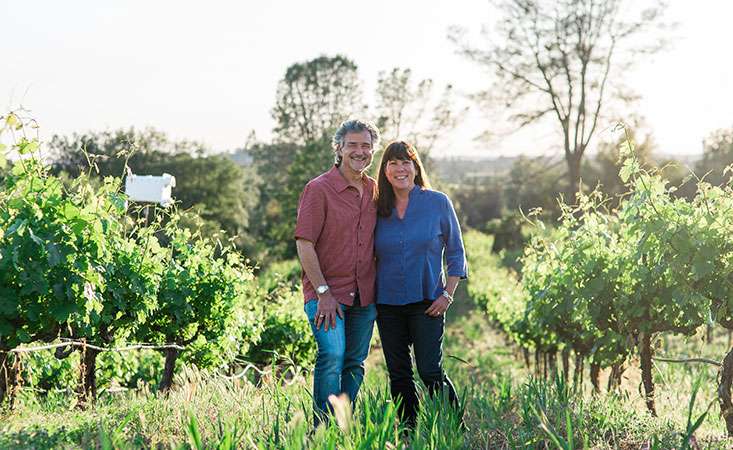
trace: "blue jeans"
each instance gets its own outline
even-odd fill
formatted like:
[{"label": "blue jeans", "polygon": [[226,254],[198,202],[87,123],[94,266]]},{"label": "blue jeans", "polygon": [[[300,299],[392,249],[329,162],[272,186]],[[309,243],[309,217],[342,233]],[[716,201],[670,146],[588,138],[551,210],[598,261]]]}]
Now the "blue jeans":
[{"label": "blue jeans", "polygon": [[374,304],[363,307],[339,305],[344,313],[344,319],[336,316],[336,327],[325,331],[324,324],[317,330],[314,324],[318,301],[314,299],[307,302],[304,308],[317,344],[318,352],[314,372],[313,389],[314,411],[314,424],[318,425],[327,412],[333,410],[327,398],[332,394],[337,396],[346,392],[353,405],[364,376],[364,361],[367,357],[374,324],[376,317],[376,308]]}]

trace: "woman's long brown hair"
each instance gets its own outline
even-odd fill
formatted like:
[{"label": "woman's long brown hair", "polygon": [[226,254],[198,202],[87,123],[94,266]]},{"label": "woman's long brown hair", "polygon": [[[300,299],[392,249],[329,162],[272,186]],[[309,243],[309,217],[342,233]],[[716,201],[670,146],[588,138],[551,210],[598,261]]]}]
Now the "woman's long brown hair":
[{"label": "woman's long brown hair", "polygon": [[415,184],[427,190],[431,187],[423,165],[416,150],[412,145],[402,141],[393,141],[385,148],[380,161],[377,180],[377,211],[379,216],[384,217],[389,217],[395,205],[395,196],[393,188],[387,179],[385,171],[388,162],[394,160],[407,160],[412,161],[416,171]]}]

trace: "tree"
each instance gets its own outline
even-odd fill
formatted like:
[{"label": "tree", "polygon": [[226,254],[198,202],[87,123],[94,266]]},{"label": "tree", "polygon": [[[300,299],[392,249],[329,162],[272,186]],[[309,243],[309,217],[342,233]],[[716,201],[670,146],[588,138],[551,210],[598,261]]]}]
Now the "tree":
[{"label": "tree", "polygon": [[296,143],[310,143],[321,139],[326,136],[341,122],[352,114],[367,109],[363,105],[356,64],[345,56],[337,55],[332,57],[321,56],[309,61],[292,64],[286,70],[285,76],[278,84],[275,106],[272,111],[272,115],[276,122],[275,133],[280,141]]},{"label": "tree", "polygon": [[231,236],[238,236],[236,243],[239,248],[248,248],[251,244],[249,233],[249,211],[255,208],[258,202],[254,172],[240,167],[229,158],[219,155],[209,155],[203,144],[189,141],[172,141],[163,133],[150,128],[140,131],[132,128],[101,132],[92,132],[67,136],[54,136],[49,144],[52,170],[56,174],[63,172],[75,178],[93,166],[92,173],[101,177],[112,176],[121,177],[126,174],[125,165],[129,166],[133,173],[157,175],[169,173],[175,176],[177,183],[172,194],[182,209],[194,209],[203,219]]},{"label": "tree", "polygon": [[541,208],[543,212],[553,217],[559,217],[560,211],[556,198],[565,188],[562,183],[564,176],[561,166],[561,160],[542,157],[530,158],[521,155],[513,164],[507,176],[504,192],[505,205],[508,210],[515,214],[520,208],[525,213],[534,208]]},{"label": "tree", "polygon": [[286,253],[287,243],[291,240],[289,236],[286,242],[279,241],[279,230],[275,230],[279,224],[290,221],[294,222],[294,217],[286,218],[283,202],[287,203],[289,199],[283,192],[288,181],[288,170],[300,150],[296,144],[286,143],[253,143],[247,150],[252,159],[252,168],[257,173],[256,186],[259,197],[255,208],[250,211],[251,217],[250,233],[257,238],[257,250],[258,260],[262,262],[274,258],[279,258]]},{"label": "tree", "polygon": [[333,163],[333,153],[330,149],[330,143],[325,138],[303,145],[298,145],[287,143],[257,144],[249,150],[252,157],[254,170],[258,173],[259,206],[252,212],[252,233],[259,238],[258,259],[266,262],[272,259],[288,259],[296,255],[293,237],[299,197],[307,182],[327,170]]},{"label": "tree", "polygon": [[705,180],[715,186],[728,181],[730,177],[729,173],[724,173],[724,168],[733,163],[733,128],[716,130],[702,142],[704,146],[702,158],[695,165],[695,173],[700,177],[705,176]]},{"label": "tree", "polygon": [[503,202],[504,180],[498,177],[475,177],[466,180],[452,188],[452,199],[461,224],[466,227],[482,230],[490,220],[502,217]]},{"label": "tree", "polygon": [[424,163],[426,158],[443,136],[456,128],[467,109],[456,109],[454,87],[449,84],[445,86],[442,95],[436,100],[433,96],[434,84],[432,79],[424,79],[414,84],[411,68],[394,68],[389,72],[380,72],[377,80],[376,97],[376,123],[385,141],[390,141],[400,138],[408,140],[419,149]]},{"label": "tree", "polygon": [[258,202],[254,171],[242,168],[226,156],[216,155],[197,157],[183,153],[138,169],[154,174],[170,173],[176,177],[176,186],[173,192],[175,198],[182,210],[192,209],[205,221],[214,223],[231,237],[236,236],[235,244],[241,249],[249,249],[253,245],[250,230],[250,210],[254,208]]},{"label": "tree", "polygon": [[144,169],[149,164],[163,162],[173,155],[184,154],[204,155],[206,150],[203,144],[190,141],[171,141],[163,132],[150,128],[139,130],[131,128],[100,132],[74,133],[70,136],[54,135],[49,144],[49,154],[52,172],[56,174],[64,172],[74,178],[86,171],[90,165],[94,165],[96,172],[103,176],[123,177],[125,173],[125,162],[135,171]]},{"label": "tree", "polygon": [[[344,56],[337,55],[333,57],[323,56],[304,62],[293,64],[287,68],[284,78],[280,81],[272,114],[276,122],[275,130],[276,142],[270,145],[258,144],[251,149],[254,164],[263,184],[259,190],[263,196],[260,211],[268,217],[265,239],[268,254],[280,258],[287,258],[296,255],[293,236],[298,200],[303,188],[308,181],[327,170],[332,163],[334,155],[330,143],[331,134],[341,122],[354,114],[367,111],[363,101],[355,63]],[[272,188],[264,192],[265,186]]]},{"label": "tree", "polygon": [[496,0],[497,6],[505,15],[496,28],[496,43],[486,50],[479,49],[466,43],[461,29],[455,28],[449,37],[457,44],[462,55],[493,72],[496,78],[491,89],[478,94],[479,100],[510,110],[510,120],[520,128],[551,117],[561,132],[564,157],[567,167],[567,201],[574,204],[580,188],[580,173],[583,157],[612,100],[630,101],[634,98],[621,81],[621,75],[638,60],[638,55],[653,53],[662,47],[660,38],[647,45],[637,40],[658,24],[665,4],[655,0],[650,7],[640,12],[637,18],[631,18],[630,4],[622,0],[595,1],[591,0],[561,0],[553,3],[536,0]]}]

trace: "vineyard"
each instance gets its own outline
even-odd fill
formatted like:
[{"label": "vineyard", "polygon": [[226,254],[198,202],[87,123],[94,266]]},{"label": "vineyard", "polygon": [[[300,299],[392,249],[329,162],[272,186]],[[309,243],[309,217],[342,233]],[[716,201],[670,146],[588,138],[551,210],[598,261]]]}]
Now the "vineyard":
[{"label": "vineyard", "polygon": [[[72,365],[59,362],[77,353],[74,365],[78,375],[75,385],[78,405],[82,408],[97,398],[97,361],[101,354],[140,349],[159,350],[165,358],[158,388],[162,393],[171,388],[178,359],[203,369],[213,369],[231,375],[245,364],[265,364],[282,357],[296,364],[311,357],[315,349],[307,338],[308,327],[290,312],[301,302],[299,294],[283,282],[293,278],[297,263],[291,262],[256,279],[248,262],[219,236],[203,236],[194,228],[181,226],[183,220],[193,221],[185,212],[159,210],[150,220],[148,206],[131,204],[120,189],[120,178],[107,178],[95,184],[88,173],[70,181],[49,175],[42,161],[38,140],[25,134],[33,125],[12,113],[3,118],[4,132],[12,135],[14,149],[20,157],[6,176],[0,196],[0,399],[13,405],[25,376],[44,378],[34,367],[47,372],[69,370]],[[124,370],[116,363],[105,360],[107,374]],[[53,350],[55,363],[35,352],[39,350]],[[133,373],[126,381],[135,382]],[[26,360],[34,362],[26,369]]]},{"label": "vineyard", "polygon": [[[661,176],[644,171],[635,157],[632,144],[627,144],[622,155],[625,160],[620,175],[629,190],[619,210],[611,213],[603,206],[609,201],[597,192],[581,196],[578,207],[565,207],[560,225],[550,231],[537,233],[524,251],[520,276],[504,270],[478,277],[483,283],[469,285],[472,296],[482,303],[488,315],[527,355],[534,351],[536,366],[542,361],[544,373],[555,370],[558,352],[562,358],[562,373],[568,378],[570,352],[575,356],[575,382],[583,373],[584,363],[588,361],[593,389],[599,392],[599,371],[610,367],[612,375],[607,387],[617,386],[632,355],[638,354],[647,407],[651,415],[656,415],[652,370],[653,342],[660,334],[692,335],[703,326],[713,327],[714,323],[731,330],[731,314],[733,255],[733,191],[730,186],[716,187],[698,180],[696,197],[691,201],[674,197],[674,187],[669,187]],[[733,412],[730,393],[733,374],[733,351],[709,362],[720,366],[719,402],[729,435],[733,435]],[[481,251],[471,266],[486,271],[486,251]],[[469,233],[470,246],[480,246],[484,237]],[[544,231],[541,221],[534,226]]]},{"label": "vineyard", "polygon": [[[462,393],[468,431],[461,430],[459,414],[437,399],[426,400],[415,431],[407,435],[398,423],[395,406],[389,398],[378,338],[373,344],[365,386],[355,410],[343,402],[336,405],[335,419],[313,433],[310,422],[309,373],[316,351],[303,311],[298,282],[299,266],[296,260],[278,261],[262,269],[236,251],[225,234],[203,235],[190,212],[134,204],[121,192],[121,178],[96,179],[91,172],[72,179],[53,176],[46,169],[34,122],[12,112],[2,118],[3,134],[12,144],[0,146],[0,167],[5,169],[0,190],[0,389],[0,447],[193,448],[671,448],[726,447],[725,435],[733,436],[733,351],[730,344],[733,314],[733,188],[698,181],[694,199],[678,198],[660,174],[643,169],[630,142],[623,148],[621,178],[629,189],[617,210],[609,210],[610,200],[596,191],[581,195],[578,206],[565,206],[558,224],[545,224],[531,213],[525,220],[532,237],[517,260],[492,251],[493,236],[471,229],[464,234],[471,273],[449,315],[446,341],[447,369]],[[19,156],[11,163],[4,158],[11,151]]]}]

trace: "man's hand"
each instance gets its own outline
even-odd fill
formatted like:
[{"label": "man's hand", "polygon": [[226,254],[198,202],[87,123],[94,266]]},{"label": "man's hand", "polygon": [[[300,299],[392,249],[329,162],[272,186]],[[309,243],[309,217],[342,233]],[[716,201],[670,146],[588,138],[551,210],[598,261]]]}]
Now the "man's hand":
[{"label": "man's hand", "polygon": [[426,310],[424,313],[432,317],[438,317],[445,313],[450,305],[449,299],[442,295],[435,299],[432,303]]},{"label": "man's hand", "polygon": [[329,290],[327,292],[319,296],[316,313],[314,321],[317,330],[319,329],[321,324],[324,324],[324,331],[329,331],[329,326],[334,329],[336,326],[336,314],[343,320],[343,312],[338,303]]}]

